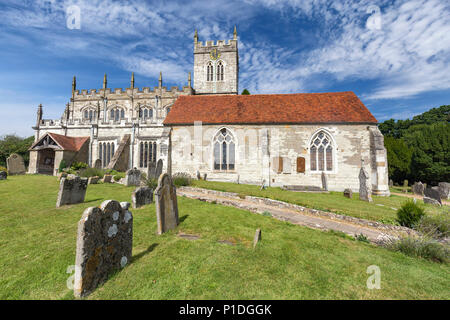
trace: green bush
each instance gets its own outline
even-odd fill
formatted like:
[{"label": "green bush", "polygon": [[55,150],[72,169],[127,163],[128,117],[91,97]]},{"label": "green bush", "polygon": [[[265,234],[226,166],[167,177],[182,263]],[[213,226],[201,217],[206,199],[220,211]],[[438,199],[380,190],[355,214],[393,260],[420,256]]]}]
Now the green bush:
[{"label": "green bush", "polygon": [[448,263],[450,256],[450,251],[447,246],[426,237],[415,238],[411,237],[406,237],[399,239],[395,240],[391,240],[384,243],[384,246],[391,250],[398,251],[410,256],[418,257],[426,259],[437,262]]},{"label": "green bush", "polygon": [[191,185],[192,181],[192,180],[191,176],[187,173],[181,172],[177,173],[175,173],[172,177],[173,183],[178,187],[183,186],[187,186]]},{"label": "green bush", "polygon": [[6,167],[0,166],[0,171],[4,171],[7,172],[7,168]]},{"label": "green bush", "polygon": [[125,178],[126,173],[124,172],[115,172],[117,173],[113,175],[114,181],[118,181],[123,178]]},{"label": "green bush", "polygon": [[71,169],[76,170],[85,169],[89,167],[89,165],[83,162],[75,162],[71,165]]},{"label": "green bush", "polygon": [[360,233],[360,234],[355,236],[355,239],[358,241],[369,243],[371,242],[369,240],[364,234]]},{"label": "green bush", "polygon": [[397,210],[397,220],[400,224],[401,225],[406,227],[413,228],[420,220],[424,215],[425,217],[425,213],[424,209],[413,201],[409,200],[403,204],[400,209]]},{"label": "green bush", "polygon": [[155,190],[157,187],[158,183],[157,179],[151,178],[149,179],[145,179],[145,182],[147,186],[153,190]]},{"label": "green bush", "polygon": [[63,172],[64,169],[67,168],[66,162],[63,158],[60,162],[58,170],[58,172],[61,172],[59,173]]},{"label": "green bush", "polygon": [[442,213],[434,216],[423,216],[418,224],[417,224],[415,229],[423,234],[434,238],[439,239],[445,238],[450,236],[450,216],[446,213]]},{"label": "green bush", "polygon": [[101,178],[103,178],[104,174],[104,170],[95,168],[85,168],[80,170],[79,175],[82,177],[92,177],[97,176]]}]

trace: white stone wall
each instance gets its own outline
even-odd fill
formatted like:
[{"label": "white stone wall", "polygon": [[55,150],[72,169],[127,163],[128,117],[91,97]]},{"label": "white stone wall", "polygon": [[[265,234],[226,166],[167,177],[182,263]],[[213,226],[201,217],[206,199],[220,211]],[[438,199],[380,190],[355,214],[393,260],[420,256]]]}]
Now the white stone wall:
[{"label": "white stone wall", "polygon": [[[377,172],[378,168],[371,168],[373,155],[371,148],[369,125],[274,125],[270,126],[248,125],[232,125],[228,126],[206,125],[201,127],[187,126],[174,126],[172,133],[172,172],[188,172],[195,178],[197,170],[202,174],[207,173],[208,179],[220,181],[228,181],[235,182],[239,179],[240,183],[261,184],[263,178],[273,186],[298,185],[322,186],[320,171],[310,171],[310,141],[313,135],[321,129],[329,133],[334,140],[334,152],[333,171],[325,171],[328,177],[328,189],[334,191],[342,191],[346,188],[350,188],[357,193],[359,189],[358,175],[363,158],[366,169]],[[213,169],[213,157],[212,140],[216,133],[224,127],[231,131],[235,138],[236,146],[236,169],[230,172],[221,172]],[[284,157],[284,169],[282,173],[274,172],[273,157]],[[297,166],[296,159],[300,156],[305,158],[305,173],[297,173]],[[265,129],[268,136],[268,155],[264,155],[262,144]],[[378,182],[376,176],[371,183],[376,186]],[[286,170],[290,163],[291,170]]]}]

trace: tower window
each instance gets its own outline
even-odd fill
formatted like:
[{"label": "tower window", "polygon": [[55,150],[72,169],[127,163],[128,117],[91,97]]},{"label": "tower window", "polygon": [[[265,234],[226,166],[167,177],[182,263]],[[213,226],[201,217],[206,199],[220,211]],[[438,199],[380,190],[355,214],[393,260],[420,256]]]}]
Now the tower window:
[{"label": "tower window", "polygon": [[224,66],[222,61],[219,61],[217,65],[217,80],[219,81],[223,81],[224,79]]},{"label": "tower window", "polygon": [[113,108],[115,109],[111,109],[110,114],[110,120],[117,121],[119,121],[125,118],[125,116],[124,109],[120,108]]},{"label": "tower window", "polygon": [[213,66],[211,62],[208,62],[207,65],[207,81],[213,81]]}]

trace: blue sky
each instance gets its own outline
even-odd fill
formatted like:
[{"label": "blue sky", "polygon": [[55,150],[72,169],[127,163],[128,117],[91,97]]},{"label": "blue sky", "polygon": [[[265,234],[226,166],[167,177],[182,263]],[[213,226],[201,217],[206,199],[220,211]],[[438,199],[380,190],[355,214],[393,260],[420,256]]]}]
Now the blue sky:
[{"label": "blue sky", "polygon": [[[45,119],[58,119],[70,97],[72,76],[77,75],[77,89],[101,88],[104,73],[108,73],[108,88],[129,87],[131,71],[135,71],[136,87],[156,86],[159,72],[163,72],[163,86],[186,85],[188,72],[193,70],[193,32],[197,28],[200,40],[231,39],[234,25],[238,28],[240,64],[240,91],[246,87],[252,93],[272,93],[354,91],[380,122],[389,118],[402,119],[409,118],[430,108],[450,103],[450,4],[447,0],[371,1],[282,0],[172,1],[54,0],[18,1],[0,0],[0,135],[15,133],[21,136],[32,136],[38,104],[43,103]],[[71,15],[69,7],[76,5],[80,10],[80,29],[68,28],[67,17]]]}]

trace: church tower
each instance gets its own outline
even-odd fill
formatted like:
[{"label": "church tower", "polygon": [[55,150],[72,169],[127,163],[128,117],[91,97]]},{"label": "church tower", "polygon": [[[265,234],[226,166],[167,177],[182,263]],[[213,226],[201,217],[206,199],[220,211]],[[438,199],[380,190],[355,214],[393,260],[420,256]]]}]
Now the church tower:
[{"label": "church tower", "polygon": [[194,86],[195,94],[238,94],[238,80],[239,66],[238,47],[236,26],[234,30],[233,38],[227,42],[224,40],[219,40],[215,43],[214,41],[207,41],[203,44],[198,38],[197,30],[195,30],[194,41]]}]

